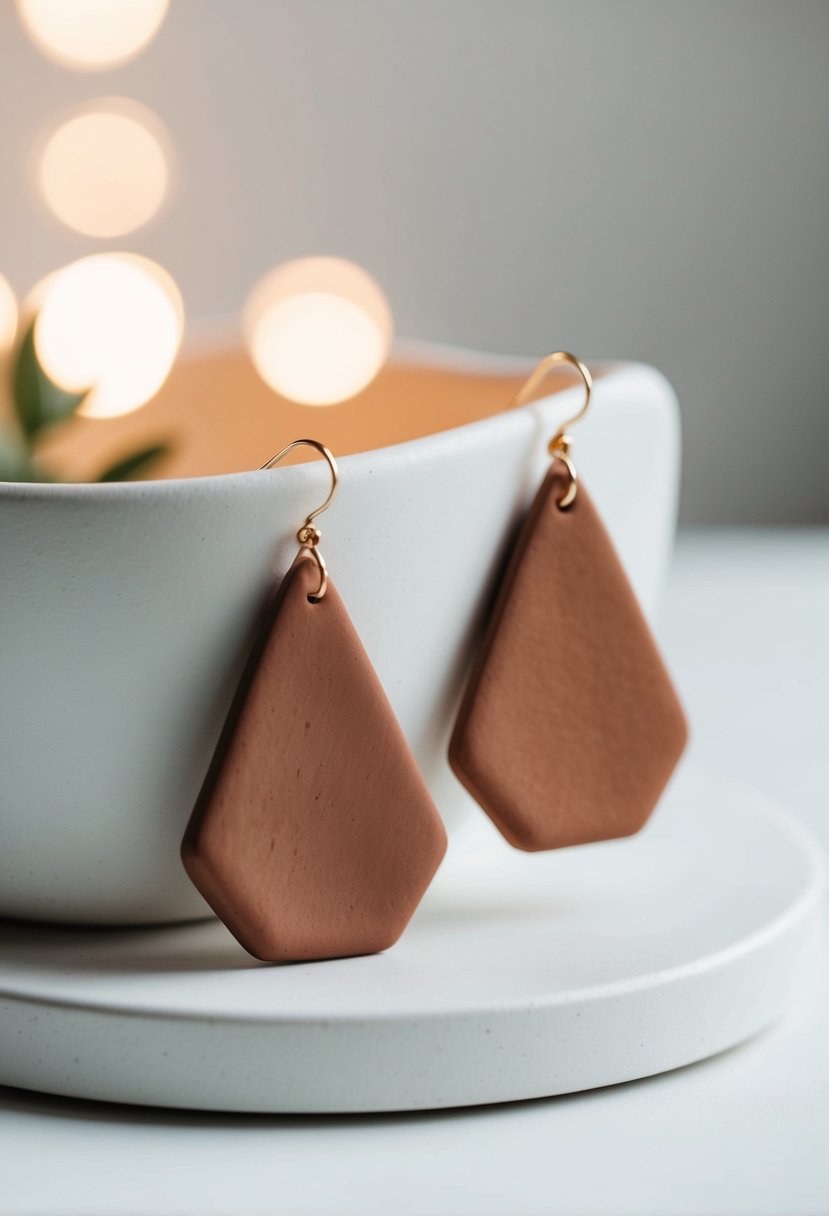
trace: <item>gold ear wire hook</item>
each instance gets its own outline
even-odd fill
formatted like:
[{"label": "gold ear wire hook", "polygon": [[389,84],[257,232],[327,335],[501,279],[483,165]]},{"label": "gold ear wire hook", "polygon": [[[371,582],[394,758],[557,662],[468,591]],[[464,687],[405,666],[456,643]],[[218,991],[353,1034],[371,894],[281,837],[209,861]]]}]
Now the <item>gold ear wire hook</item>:
[{"label": "gold ear wire hook", "polygon": [[561,510],[566,510],[575,501],[578,483],[577,471],[570,457],[572,439],[567,430],[583,417],[590,405],[593,383],[591,374],[585,364],[570,352],[557,351],[542,359],[510,402],[509,409],[525,405],[538,396],[538,390],[554,367],[565,362],[575,367],[581,376],[585,390],[584,400],[578,412],[560,426],[548,445],[548,453],[566,465],[570,479],[568,488],[557,504]]},{"label": "gold ear wire hook", "polygon": [[309,599],[315,602],[322,600],[327,590],[328,580],[327,568],[318,548],[322,533],[313,525],[313,521],[329,507],[335,495],[339,482],[338,468],[332,453],[324,444],[313,439],[296,439],[287,445],[269,460],[261,466],[260,471],[276,466],[294,449],[299,446],[309,446],[323,456],[331,474],[331,488],[324,502],[307,515],[303,524],[297,531],[296,536],[301,548],[308,549],[317,566],[320,580],[317,590]]}]

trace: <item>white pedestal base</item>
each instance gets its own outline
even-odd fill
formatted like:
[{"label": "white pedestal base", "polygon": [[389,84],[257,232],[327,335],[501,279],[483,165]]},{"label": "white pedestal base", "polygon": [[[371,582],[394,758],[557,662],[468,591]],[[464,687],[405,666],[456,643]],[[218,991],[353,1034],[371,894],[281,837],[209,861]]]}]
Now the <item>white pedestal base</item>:
[{"label": "white pedestal base", "polygon": [[0,1083],[67,1095],[133,1103],[221,1110],[283,1112],[354,1112],[420,1109],[515,1100],[577,1091],[655,1074],[710,1056],[753,1035],[783,1014],[810,968],[821,915],[823,876],[819,850],[794,822],[745,791],[721,787],[686,770],[647,830],[638,839],[531,857],[509,851],[484,822],[455,848],[401,943],[383,956],[283,967],[257,965],[216,922],[156,930],[81,931],[5,925],[0,946]]}]

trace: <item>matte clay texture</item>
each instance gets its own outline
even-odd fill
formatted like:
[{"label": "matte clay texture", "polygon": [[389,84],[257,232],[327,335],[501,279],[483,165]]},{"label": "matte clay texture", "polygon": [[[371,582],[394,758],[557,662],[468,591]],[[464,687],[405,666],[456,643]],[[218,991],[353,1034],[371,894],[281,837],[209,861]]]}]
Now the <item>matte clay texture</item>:
[{"label": "matte clay texture", "polygon": [[518,538],[449,745],[453,771],[511,844],[524,850],[543,850],[629,835],[639,830],[652,812],[685,747],[688,730],[681,705],[641,609],[600,518],[581,482],[574,505],[563,512],[557,505],[569,482],[563,464],[555,462],[538,492]]},{"label": "matte clay texture", "polygon": [[446,845],[444,828],[379,681],[333,584],[321,602],[308,602],[318,583],[317,566],[301,556],[286,574],[250,663],[183,841],[182,858],[191,880],[238,940],[251,954],[266,961],[297,961],[373,953],[391,946],[400,936],[440,864]]}]

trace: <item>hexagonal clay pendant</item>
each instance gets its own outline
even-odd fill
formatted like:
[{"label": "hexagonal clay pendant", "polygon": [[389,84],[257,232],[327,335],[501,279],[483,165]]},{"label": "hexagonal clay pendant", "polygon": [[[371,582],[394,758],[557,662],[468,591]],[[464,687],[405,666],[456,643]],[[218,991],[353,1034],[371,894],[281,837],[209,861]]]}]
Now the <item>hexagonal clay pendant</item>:
[{"label": "hexagonal clay pendant", "polygon": [[564,464],[555,462],[538,492],[518,538],[463,701],[449,749],[453,771],[513,846],[527,850],[543,850],[633,834],[647,821],[686,744],[687,726],[674,687],[616,552],[581,482],[573,505],[564,511],[558,505],[570,481]]},{"label": "hexagonal clay pendant", "polygon": [[443,825],[376,674],[331,582],[321,602],[308,601],[318,582],[315,563],[301,554],[285,577],[241,685],[182,844],[182,858],[190,878],[237,939],[253,955],[268,962],[333,958],[381,951],[397,941],[435,873],[447,846]]}]

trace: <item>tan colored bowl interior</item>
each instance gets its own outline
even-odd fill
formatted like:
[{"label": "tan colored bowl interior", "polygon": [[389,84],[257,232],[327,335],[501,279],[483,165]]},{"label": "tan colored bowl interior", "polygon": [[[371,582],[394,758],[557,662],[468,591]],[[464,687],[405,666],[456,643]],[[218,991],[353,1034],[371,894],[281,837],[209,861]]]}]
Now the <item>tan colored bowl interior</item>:
[{"label": "tan colored bowl interior", "polygon": [[[259,377],[244,349],[222,349],[183,356],[157,397],[133,414],[105,421],[78,418],[48,437],[40,451],[64,480],[87,480],[123,453],[156,440],[170,441],[174,451],[157,469],[156,476],[168,478],[218,474],[257,468],[294,437],[314,437],[324,442],[338,455],[376,449],[465,424],[504,411],[525,377],[497,371],[482,373],[456,370],[397,355],[366,390],[348,401],[331,407],[303,407],[274,394]],[[571,382],[562,377],[562,388]]]}]

